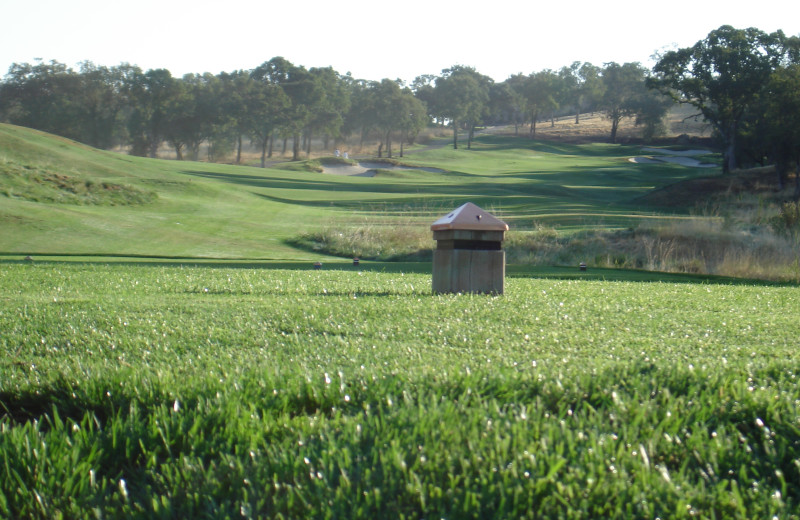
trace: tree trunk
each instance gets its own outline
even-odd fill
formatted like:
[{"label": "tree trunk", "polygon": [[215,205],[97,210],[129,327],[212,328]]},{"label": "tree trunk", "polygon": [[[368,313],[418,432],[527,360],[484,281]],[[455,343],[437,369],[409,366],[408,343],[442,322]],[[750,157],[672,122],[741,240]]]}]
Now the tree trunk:
[{"label": "tree trunk", "polygon": [[778,191],[783,191],[786,187],[788,179],[789,165],[783,154],[778,149],[774,149],[772,154],[776,157],[775,164],[775,169],[777,176]]},{"label": "tree trunk", "polygon": [[274,139],[275,136],[273,131],[269,136],[268,155],[269,158],[272,158],[273,155]]},{"label": "tree trunk", "polygon": [[736,149],[736,142],[737,122],[733,121],[729,126],[726,133],[723,137],[725,141],[725,149],[723,155],[723,174],[729,174],[737,168],[735,153]]},{"label": "tree trunk", "polygon": [[580,109],[576,110],[575,120],[575,124],[579,124],[580,122]]},{"label": "tree trunk", "polygon": [[795,184],[794,199],[796,204],[800,199],[800,156],[796,160],[797,165],[795,169]]},{"label": "tree trunk", "polygon": [[237,150],[236,163],[237,165],[241,163],[242,147],[242,136],[240,133],[237,138]]},{"label": "tree trunk", "polygon": [[616,118],[612,118],[612,122],[611,135],[610,139],[612,144],[616,144],[616,140],[618,127],[619,123],[619,118],[614,117]]},{"label": "tree trunk", "polygon": [[468,149],[471,149],[471,143],[474,137],[474,132],[475,126],[476,125],[471,123],[469,126],[468,141]]},{"label": "tree trunk", "polygon": [[293,146],[292,161],[298,161],[300,153],[300,146],[301,142],[299,133],[295,133],[293,137]]},{"label": "tree trunk", "polygon": [[455,119],[452,121],[453,125],[453,149],[458,149],[458,145],[457,141],[458,137],[458,127],[457,122]]},{"label": "tree trunk", "polygon": [[175,144],[174,147],[176,155],[176,159],[179,161],[183,161],[182,146],[182,145]]},{"label": "tree trunk", "polygon": [[284,137],[283,142],[282,151],[282,155],[284,156],[286,155],[288,139],[287,137]]},{"label": "tree trunk", "polygon": [[384,144],[383,140],[382,139],[379,144],[378,153],[378,158],[382,158],[382,152]]},{"label": "tree trunk", "polygon": [[723,174],[729,174],[736,169],[737,165],[735,154],[735,139],[731,136],[729,141],[726,146],[725,152],[725,156],[723,168]]},{"label": "tree trunk", "polygon": [[387,154],[388,158],[392,158],[391,133],[391,131],[387,131],[386,136],[387,150]]}]

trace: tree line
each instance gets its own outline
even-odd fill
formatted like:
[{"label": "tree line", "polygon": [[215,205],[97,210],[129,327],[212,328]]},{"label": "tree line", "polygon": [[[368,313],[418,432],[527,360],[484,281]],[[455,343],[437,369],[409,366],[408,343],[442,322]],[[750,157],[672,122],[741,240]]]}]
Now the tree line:
[{"label": "tree line", "polygon": [[263,165],[278,145],[284,154],[290,141],[293,160],[309,153],[312,139],[322,139],[326,147],[342,138],[378,139],[378,155],[393,155],[393,143],[412,143],[421,130],[432,123],[453,127],[453,147],[458,147],[458,132],[466,132],[468,148],[477,127],[489,124],[510,124],[534,138],[539,123],[572,112],[578,125],[582,113],[601,111],[610,122],[610,142],[616,142],[618,125],[626,117],[643,126],[645,139],[662,134],[664,115],[674,102],[689,104],[711,125],[723,151],[725,173],[745,164],[777,164],[780,182],[786,183],[789,171],[800,163],[800,38],[722,25],[693,46],[662,53],[651,71],[638,63],[606,63],[601,66],[577,62],[559,69],[514,75],[498,83],[469,66],[456,65],[436,75],[419,75],[409,86],[398,80],[367,81],[340,74],[329,67],[307,69],[278,56],[252,69],[216,74],[188,74],[178,79],[165,69],[146,70],[126,63],[108,68],[83,61],[77,71],[57,61],[13,64],[0,84],[0,117],[2,121],[43,130],[100,148],[127,147],[132,155],[153,156],[164,142],[173,148],[178,159],[198,159],[201,143],[207,143],[210,157],[233,150],[239,163],[244,139],[260,147]]}]

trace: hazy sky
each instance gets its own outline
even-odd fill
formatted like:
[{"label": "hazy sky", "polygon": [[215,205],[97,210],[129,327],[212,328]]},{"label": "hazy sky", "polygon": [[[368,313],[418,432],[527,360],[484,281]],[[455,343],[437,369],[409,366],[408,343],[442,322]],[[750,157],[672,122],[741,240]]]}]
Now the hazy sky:
[{"label": "hazy sky", "polygon": [[769,33],[779,29],[790,35],[800,35],[800,8],[793,0],[661,2],[597,0],[459,0],[409,0],[393,2],[378,0],[282,0],[278,1],[140,0],[133,2],[113,0],[0,0],[0,76],[4,76],[12,63],[55,60],[77,68],[77,63],[87,60],[107,67],[126,62],[145,69],[166,68],[174,75],[251,69],[278,55],[296,64],[311,67],[331,66],[341,74],[350,72],[355,78],[373,80],[386,78],[410,81],[421,74],[436,74],[453,65],[468,65],[500,82],[517,72],[526,74],[548,68],[557,69],[576,61],[595,63],[637,61],[649,66],[654,51],[691,45],[725,23],[738,28],[756,27]]}]

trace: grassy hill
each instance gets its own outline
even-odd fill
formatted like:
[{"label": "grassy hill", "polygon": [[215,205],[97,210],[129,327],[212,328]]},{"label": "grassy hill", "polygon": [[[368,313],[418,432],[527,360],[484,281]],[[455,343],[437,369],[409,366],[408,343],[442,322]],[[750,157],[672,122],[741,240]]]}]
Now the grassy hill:
[{"label": "grassy hill", "polygon": [[582,229],[634,227],[644,221],[681,219],[690,208],[672,207],[667,214],[636,200],[654,190],[686,179],[710,175],[709,171],[668,164],[633,164],[627,159],[641,153],[640,147],[597,144],[557,144],[490,134],[479,138],[471,151],[436,145],[412,149],[405,159],[408,164],[437,168],[442,172],[380,170],[375,177],[335,176],[317,172],[318,164],[279,164],[267,169],[216,164],[145,159],[92,149],[74,142],[19,127],[0,124],[0,220],[3,226],[0,253],[47,255],[125,255],[302,260],[321,257],[292,245],[301,234],[333,227],[345,230],[366,225],[417,226],[426,234],[430,221],[468,200],[497,213],[519,232],[547,225],[565,232]]}]

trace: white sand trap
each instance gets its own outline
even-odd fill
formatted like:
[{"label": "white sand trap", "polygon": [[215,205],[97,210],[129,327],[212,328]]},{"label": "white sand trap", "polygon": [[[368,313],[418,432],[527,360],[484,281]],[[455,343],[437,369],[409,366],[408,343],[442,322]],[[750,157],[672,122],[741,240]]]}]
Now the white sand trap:
[{"label": "white sand trap", "polygon": [[360,164],[352,165],[339,164],[337,165],[323,165],[323,173],[332,175],[353,176],[374,177],[377,172],[374,168],[366,168]]},{"label": "white sand trap", "polygon": [[445,171],[441,169],[428,167],[421,167],[402,165],[395,165],[387,163],[375,162],[361,162],[360,165],[366,168],[373,169],[396,170],[406,170],[423,171],[431,173],[440,173]]},{"label": "white sand trap", "polygon": [[683,166],[699,168],[715,168],[717,165],[710,163],[704,163],[692,157],[697,156],[710,154],[709,150],[688,150],[680,151],[652,148],[643,148],[642,151],[647,152],[661,154],[647,157],[631,157],[628,161],[639,164],[653,164],[659,162],[663,162],[682,165]]},{"label": "white sand trap", "polygon": [[657,160],[670,163],[678,164],[689,167],[704,168],[713,168],[717,166],[717,165],[710,163],[703,163],[696,159],[689,157],[681,156],[676,157],[655,157]]},{"label": "white sand trap", "polygon": [[694,150],[688,150],[678,151],[665,149],[651,148],[643,148],[642,151],[644,152],[657,153],[665,155],[689,157],[701,155],[706,155],[712,152],[708,150],[704,150],[700,149]]},{"label": "white sand trap", "polygon": [[433,173],[442,172],[443,170],[435,168],[418,167],[397,165],[393,165],[388,163],[376,162],[360,162],[354,165],[339,164],[333,165],[323,165],[323,173],[335,175],[353,176],[374,177],[377,173],[377,169],[390,170],[416,170],[429,172]]}]

